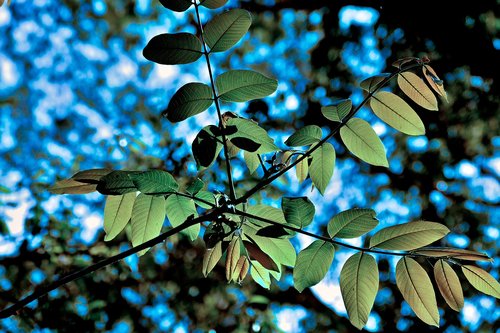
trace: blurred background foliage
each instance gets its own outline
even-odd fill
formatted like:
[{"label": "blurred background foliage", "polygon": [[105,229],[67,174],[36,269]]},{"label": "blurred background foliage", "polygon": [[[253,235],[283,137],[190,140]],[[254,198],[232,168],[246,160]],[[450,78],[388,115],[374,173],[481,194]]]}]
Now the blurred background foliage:
[{"label": "blurred background foliage", "polygon": [[[428,112],[413,105],[427,126],[427,137],[410,137],[397,133],[375,118],[369,109],[363,108],[359,115],[370,122],[383,140],[390,157],[390,169],[372,167],[355,159],[335,140],[338,159],[334,177],[323,199],[307,182],[299,187],[293,173],[282,178],[255,200],[277,205],[282,194],[292,196],[307,195],[315,204],[318,213],[309,231],[325,232],[325,223],[337,212],[354,207],[373,207],[384,226],[419,218],[445,223],[453,232],[441,244],[484,251],[497,260],[485,266],[499,279],[500,211],[500,161],[498,63],[500,49],[498,1],[422,1],[402,4],[398,1],[230,0],[227,7],[242,7],[252,12],[254,21],[249,34],[233,50],[213,56],[216,74],[228,69],[254,68],[279,79],[278,93],[266,99],[238,105],[223,105],[223,109],[256,119],[282,145],[288,135],[307,123],[329,128],[319,110],[320,106],[350,95],[356,105],[364,96],[357,84],[365,77],[384,71],[394,60],[406,56],[428,56],[447,88],[449,103],[441,103],[440,112]],[[100,167],[123,169],[165,168],[187,184],[197,173],[189,147],[203,125],[217,123],[214,109],[175,126],[158,116],[178,87],[193,80],[209,82],[204,61],[186,66],[161,66],[145,61],[141,50],[155,34],[180,31],[195,32],[193,12],[172,13],[152,0],[83,1],[67,0],[14,0],[0,8],[0,304],[2,308],[58,277],[130,247],[125,234],[105,245],[102,224],[103,197],[97,194],[82,196],[52,196],[45,190],[58,179],[69,177],[78,170]],[[290,270],[269,292],[247,279],[241,286],[226,283],[221,265],[205,280],[200,269],[205,246],[200,239],[193,244],[180,235],[156,247],[139,260],[135,256],[58,289],[13,317],[0,321],[0,329],[7,332],[94,331],[127,332],[304,332],[346,332],[354,329],[346,319],[338,284],[338,274],[350,251],[340,250],[325,281],[299,295],[291,286]],[[464,281],[466,300],[462,313],[456,314],[437,298],[444,311],[440,329],[430,328],[415,318],[397,290],[394,279],[394,258],[379,257],[382,284],[366,329],[372,331],[498,332],[499,302],[476,292]],[[213,191],[224,190],[224,169],[215,167],[200,175]],[[241,159],[233,161],[240,194],[260,178],[249,176]],[[300,236],[295,243],[298,250],[311,241]],[[204,22],[214,13],[202,10]]]}]

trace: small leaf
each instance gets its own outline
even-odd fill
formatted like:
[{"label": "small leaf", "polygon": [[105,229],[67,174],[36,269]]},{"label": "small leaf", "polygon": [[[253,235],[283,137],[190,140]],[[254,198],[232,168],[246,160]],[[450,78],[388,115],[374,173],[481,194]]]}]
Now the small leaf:
[{"label": "small leaf", "polygon": [[461,249],[442,247],[423,247],[425,248],[418,249],[412,252],[413,253],[430,257],[441,258],[449,258],[462,260],[475,261],[494,261],[486,254],[474,251]]},{"label": "small leaf", "polygon": [[271,95],[276,91],[278,83],[276,80],[263,75],[257,72],[249,70],[230,70],[218,76],[215,83],[220,99],[227,102],[245,102],[250,100],[262,98]]},{"label": "small leaf", "polygon": [[323,143],[321,146],[311,153],[312,160],[309,169],[309,173],[313,183],[318,189],[323,196],[327,187],[333,175],[335,164],[335,159],[336,157],[334,147],[329,143]]},{"label": "small leaf", "polygon": [[210,273],[221,258],[222,256],[222,241],[218,241],[213,248],[207,249],[203,259],[202,272],[205,277]]},{"label": "small leaf", "polygon": [[88,170],[84,170],[77,173],[70,178],[79,182],[93,184],[98,184],[101,178],[107,175],[113,171],[114,170],[108,169],[92,169]]},{"label": "small leaf", "polygon": [[174,94],[167,107],[162,113],[162,116],[166,117],[172,122],[179,122],[204,111],[212,105],[213,99],[212,89],[207,85],[202,83],[198,83],[189,83],[183,86]]},{"label": "small leaf", "polygon": [[375,114],[382,120],[392,127],[401,132],[410,135],[425,135],[425,126],[418,115],[403,99],[396,95],[385,91],[382,91],[375,94],[370,101],[370,105]]},{"label": "small leaf", "polygon": [[474,288],[483,293],[500,299],[500,283],[492,277],[489,273],[482,269],[478,267],[469,265],[462,265],[462,271],[464,275],[469,282]]},{"label": "small leaf", "polygon": [[262,251],[259,247],[252,243],[248,241],[244,241],[244,245],[251,259],[257,260],[258,262],[262,264],[263,267],[271,271],[279,271],[277,264],[273,261],[271,257]]},{"label": "small leaf", "polygon": [[399,74],[397,80],[399,86],[403,92],[417,104],[426,109],[436,111],[438,110],[438,105],[437,100],[434,94],[425,83],[419,76],[411,72],[404,72]]},{"label": "small leaf", "polygon": [[269,289],[270,287],[270,283],[271,283],[269,271],[262,266],[258,261],[252,259],[251,264],[251,276],[255,282],[262,286],[264,288]]},{"label": "small leaf", "polygon": [[298,254],[296,264],[293,270],[294,287],[301,293],[305,288],[310,287],[320,282],[324,278],[330,267],[333,261],[335,250],[333,244],[320,240],[316,240]]},{"label": "small leaf", "polygon": [[305,158],[300,161],[300,162],[296,164],[296,176],[299,182],[300,183],[301,183],[307,178],[309,171],[309,169],[308,158]]},{"label": "small leaf", "polygon": [[97,189],[101,194],[110,195],[118,195],[138,191],[130,176],[138,173],[139,172],[117,171],[113,171],[100,179]]},{"label": "small leaf", "polygon": [[205,27],[204,31],[206,44],[210,47],[210,52],[219,52],[228,50],[236,44],[247,32],[252,22],[252,17],[248,11],[240,9],[233,9],[218,15],[211,20]]},{"label": "small leaf", "polygon": [[160,0],[160,2],[164,7],[173,11],[180,12],[186,11],[192,4],[192,2],[188,0]]},{"label": "small leaf", "polygon": [[348,115],[352,108],[352,102],[349,98],[344,100],[340,100],[335,102],[334,104],[322,107],[321,110],[322,114],[330,121],[340,122]]},{"label": "small leaf", "polygon": [[332,218],[328,224],[328,233],[331,238],[337,237],[338,238],[355,238],[365,234],[370,231],[378,225],[378,222],[375,211],[368,209],[359,209],[355,208],[340,213]]},{"label": "small leaf", "polygon": [[238,282],[236,283],[240,283],[243,281],[247,274],[250,267],[250,262],[245,256],[241,256],[237,262],[235,270],[233,274],[232,280]]},{"label": "small leaf", "polygon": [[141,173],[134,174],[130,176],[136,188],[141,192],[145,194],[150,194],[170,192],[174,192],[178,190],[179,186],[171,174],[165,171],[159,170],[152,170]]},{"label": "small leaf", "polygon": [[288,197],[282,197],[282,208],[286,221],[291,224],[295,225],[302,229],[312,223],[314,216],[315,212],[315,208],[313,203],[306,197],[298,197],[294,198]]},{"label": "small leaf", "polygon": [[434,266],[434,274],[436,282],[441,294],[449,306],[454,310],[458,312],[463,308],[464,304],[464,299],[461,285],[458,276],[449,264],[443,260],[438,260]]},{"label": "small leaf", "polygon": [[232,238],[227,249],[226,261],[225,265],[226,273],[226,278],[229,282],[233,280],[232,279],[233,273],[236,267],[236,265],[240,256],[240,241],[238,237],[233,237],[235,238]]},{"label": "small leaf", "polygon": [[364,80],[360,83],[360,87],[365,90],[369,92],[373,92],[378,86],[380,84],[390,76],[390,73],[381,73],[383,74],[376,75],[368,78]]},{"label": "small leaf", "polygon": [[401,69],[402,66],[411,62],[416,62],[420,61],[420,59],[416,57],[404,57],[393,62],[392,65],[394,67]]},{"label": "small leaf", "polygon": [[414,260],[408,257],[404,257],[398,261],[396,268],[396,279],[397,285],[407,303],[408,303],[418,317],[427,324],[434,326],[439,327],[439,314],[434,290],[430,279],[426,271]]},{"label": "small leaf", "polygon": [[390,250],[413,250],[429,244],[442,238],[451,231],[445,226],[439,223],[423,221],[415,221],[385,228],[377,232],[370,240],[370,248],[375,247]]},{"label": "small leaf", "polygon": [[311,145],[320,141],[322,137],[322,130],[319,126],[315,125],[307,125],[296,132],[289,137],[285,142],[285,144],[292,147],[301,146],[306,146]]},{"label": "small leaf", "polygon": [[210,125],[203,128],[198,134],[193,141],[192,146],[193,155],[199,167],[207,168],[212,165],[223,148],[223,144],[217,140],[215,133],[218,129],[215,125]]},{"label": "small leaf", "polygon": [[[209,209],[214,207],[215,205],[215,199],[214,195],[210,192],[202,190],[195,194],[195,197],[204,201],[196,200],[194,200],[196,205],[197,205],[205,209]],[[203,202],[205,201],[211,204],[210,206],[206,203]]]},{"label": "small leaf", "polygon": [[197,193],[201,190],[202,190],[205,185],[203,181],[201,179],[197,178],[186,188],[186,191],[192,195],[198,194]]},{"label": "small leaf", "polygon": [[441,96],[447,101],[447,94],[445,90],[443,85],[443,81],[440,79],[436,73],[433,68],[428,65],[424,65],[422,68],[424,76],[429,84],[435,92],[439,94]]},{"label": "small leaf", "polygon": [[[197,217],[198,215],[195,205],[193,200],[176,194],[169,196],[166,201],[167,216],[172,226],[176,227],[186,222],[188,219]],[[182,233],[188,235],[191,241],[194,241],[198,236],[200,229],[200,225],[196,224],[186,229],[184,229]]]},{"label": "small leaf", "polygon": [[[132,245],[137,246],[160,235],[165,216],[165,200],[163,196],[151,196],[143,194],[139,194],[134,203],[131,219],[131,231]],[[146,253],[148,249],[138,252],[139,257],[140,256]]]},{"label": "small leaf", "polygon": [[199,4],[210,9],[215,9],[219,8],[223,6],[227,3],[228,0],[202,0]]},{"label": "small leaf", "polygon": [[168,34],[166,33],[155,36],[151,39],[143,50],[143,55],[146,59],[162,65],[167,65],[186,64],[191,63],[199,59],[202,55],[202,45],[200,40],[194,35],[187,33]]},{"label": "small leaf", "polygon": [[385,149],[381,141],[375,132],[367,122],[358,118],[351,118],[340,130],[340,135],[344,143],[350,152],[367,163],[377,166],[381,166],[388,167],[388,163]]},{"label": "small leaf", "polygon": [[93,184],[85,183],[77,181],[73,179],[66,179],[58,181],[53,185],[49,189],[49,191],[54,194],[84,194],[91,193],[96,191],[97,185]]},{"label": "small leaf", "polygon": [[340,286],[342,297],[348,313],[350,322],[357,328],[361,330],[368,320],[369,315],[373,306],[377,292],[379,288],[379,274],[377,264],[375,260],[371,255],[361,252],[350,257],[345,263],[340,274]]},{"label": "small leaf", "polygon": [[125,227],[128,223],[131,217],[134,204],[136,197],[136,192],[133,192],[122,195],[114,196],[107,196],[106,203],[104,211],[104,229],[106,234],[104,241],[109,241],[115,238]]},{"label": "small leaf", "polygon": [[257,170],[260,165],[258,154],[254,153],[251,153],[247,151],[244,151],[244,159],[247,166],[251,175],[252,174]]},{"label": "small leaf", "polygon": [[241,118],[232,118],[227,121],[227,126],[234,126],[238,129],[234,134],[228,135],[227,138],[232,141],[235,138],[245,138],[256,143],[260,144],[260,147],[255,151],[260,154],[276,151],[280,149],[275,145],[273,140],[264,129],[254,122],[250,120]]}]

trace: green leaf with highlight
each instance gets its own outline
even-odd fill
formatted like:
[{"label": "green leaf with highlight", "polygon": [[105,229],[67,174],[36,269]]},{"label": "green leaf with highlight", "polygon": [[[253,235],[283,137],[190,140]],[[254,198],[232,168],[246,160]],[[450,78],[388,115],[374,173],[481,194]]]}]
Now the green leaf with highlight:
[{"label": "green leaf with highlight", "polygon": [[462,265],[462,271],[464,275],[469,282],[474,288],[483,293],[500,299],[500,283],[492,277],[489,273],[482,269],[478,267],[469,265]]},{"label": "green leaf with highlight", "polygon": [[264,288],[269,289],[270,287],[271,282],[270,277],[270,272],[265,268],[257,261],[255,260],[251,260],[251,271],[250,269],[251,276],[253,280]]},{"label": "green leaf with highlight", "polygon": [[417,104],[426,109],[433,111],[438,111],[438,105],[436,97],[432,91],[419,76],[414,73],[410,72],[404,72],[399,74],[397,80],[399,86],[404,93]]},{"label": "green leaf with highlight", "polygon": [[151,194],[169,192],[173,192],[178,190],[179,186],[171,174],[165,171],[159,170],[150,170],[145,172],[134,174],[130,176],[134,184],[139,191],[146,194]]},{"label": "green leaf with highlight", "polygon": [[[161,231],[165,217],[165,200],[163,196],[152,196],[143,194],[139,194],[136,198],[134,204],[131,219],[131,237],[133,246],[137,246],[158,236],[161,232]],[[138,252],[139,257],[140,256],[146,253],[148,249]]]},{"label": "green leaf with highlight", "polygon": [[288,138],[285,142],[285,144],[292,147],[301,146],[307,146],[311,145],[320,141],[322,137],[322,130],[319,126],[315,125],[307,125],[297,131]]},{"label": "green leaf with highlight", "polygon": [[[198,214],[194,202],[194,200],[180,195],[175,194],[169,196],[166,201],[166,213],[171,225],[174,227],[176,227],[184,223],[189,219],[198,217]],[[189,236],[190,240],[193,241],[197,238],[200,231],[200,225],[196,224],[185,229],[181,232]]]},{"label": "green leaf with highlight", "polygon": [[464,304],[464,298],[462,289],[460,281],[457,275],[450,265],[446,261],[442,260],[437,260],[434,266],[434,277],[441,294],[445,300],[448,305],[454,310],[458,312],[463,308]]},{"label": "green leaf with highlight", "polygon": [[338,238],[355,238],[363,235],[370,231],[378,225],[378,221],[376,218],[376,213],[371,209],[361,209],[355,208],[340,213],[333,217],[328,224],[328,233],[331,238],[337,237]]},{"label": "green leaf with highlight", "polygon": [[204,27],[205,41],[210,48],[210,52],[219,52],[228,50],[232,47],[245,35],[252,23],[252,17],[248,11],[241,9],[232,9],[216,16]]},{"label": "green leaf with highlight", "polygon": [[323,143],[321,146],[311,153],[312,160],[309,169],[309,173],[313,183],[318,189],[323,196],[327,187],[330,181],[334,171],[335,163],[336,156],[334,148],[330,143]]},{"label": "green leaf with highlight", "polygon": [[352,108],[352,102],[349,98],[344,100],[340,100],[335,102],[334,104],[322,107],[321,110],[322,114],[330,121],[340,122],[348,115]]},{"label": "green leaf with highlight", "polygon": [[204,111],[212,105],[213,101],[213,95],[212,90],[208,85],[201,83],[188,83],[180,88],[173,96],[167,107],[162,113],[162,115],[172,122],[179,122]]},{"label": "green leaf with highlight", "polygon": [[310,287],[320,282],[324,278],[330,267],[333,261],[335,250],[333,244],[321,240],[317,240],[301,251],[298,255],[296,264],[293,270],[294,287],[301,293],[305,288]]},{"label": "green leaf with highlight", "polygon": [[273,139],[269,136],[266,130],[262,128],[255,122],[247,119],[241,118],[232,118],[227,121],[227,127],[232,126],[236,127],[237,131],[232,134],[226,136],[230,140],[237,138],[245,138],[256,143],[260,145],[258,149],[254,152],[261,154],[280,150],[274,143]]},{"label": "green leaf with highlight", "polygon": [[109,241],[115,238],[125,227],[131,219],[133,209],[136,196],[136,192],[133,192],[122,195],[112,196],[107,196],[104,212],[104,229],[106,234],[104,241]]},{"label": "green leaf with highlight", "polygon": [[250,100],[262,98],[271,95],[276,91],[278,84],[277,80],[268,77],[255,71],[247,70],[231,70],[222,74],[217,77],[215,83],[217,90],[220,99],[227,102],[245,102]]},{"label": "green leaf with highlight", "polygon": [[286,221],[291,224],[295,225],[302,229],[312,223],[314,216],[315,212],[315,208],[313,203],[306,197],[282,197],[282,208]]}]

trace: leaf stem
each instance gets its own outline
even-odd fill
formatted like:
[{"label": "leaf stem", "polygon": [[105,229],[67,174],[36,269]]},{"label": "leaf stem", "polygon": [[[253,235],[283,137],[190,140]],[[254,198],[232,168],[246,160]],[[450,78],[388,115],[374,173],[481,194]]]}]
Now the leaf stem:
[{"label": "leaf stem", "polygon": [[219,98],[216,91],[215,86],[209,55],[206,44],[204,36],[204,32],[200,17],[199,10],[199,4],[196,0],[194,3],[196,14],[198,26],[200,31],[200,35],[208,70],[215,104],[219,121],[219,127],[221,131],[222,135],[223,144],[224,156],[226,163],[226,172],[227,174],[230,192],[230,197],[231,201],[236,201],[236,197],[233,178],[232,179],[232,174],[230,160],[224,128],[221,110],[219,103]]}]

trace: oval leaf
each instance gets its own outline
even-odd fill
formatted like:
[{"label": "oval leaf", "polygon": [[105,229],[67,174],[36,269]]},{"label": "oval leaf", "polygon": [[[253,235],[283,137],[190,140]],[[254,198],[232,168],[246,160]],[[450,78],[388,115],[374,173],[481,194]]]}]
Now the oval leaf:
[{"label": "oval leaf", "polygon": [[357,253],[349,258],[345,263],[340,274],[340,287],[343,300],[351,323],[357,328],[361,330],[366,323],[374,303],[377,292],[379,288],[379,274],[377,264],[375,260],[371,255],[364,253]]},{"label": "oval leaf", "polygon": [[377,232],[370,240],[370,248],[376,247],[378,248],[390,250],[413,250],[429,244],[442,238],[449,233],[450,230],[445,226],[439,223],[423,221],[416,221],[385,228]]},{"label": "oval leaf", "polygon": [[441,294],[449,306],[454,310],[458,312],[463,308],[464,304],[464,299],[461,285],[458,276],[449,264],[443,260],[438,260],[434,266],[434,273],[435,279]]},{"label": "oval leaf", "polygon": [[160,2],[164,7],[173,11],[180,12],[186,11],[192,4],[192,2],[188,0],[160,0]]},{"label": "oval leaf", "polygon": [[296,264],[293,270],[294,287],[301,293],[306,288],[314,285],[320,282],[324,278],[330,267],[333,261],[335,249],[332,244],[321,240],[317,240],[301,251],[298,255]]},{"label": "oval leaf", "polygon": [[223,6],[227,3],[228,0],[202,0],[200,3],[200,5],[210,9],[215,9],[219,8]]},{"label": "oval leaf", "polygon": [[205,26],[204,33],[205,41],[210,48],[210,52],[219,52],[228,50],[238,42],[247,32],[252,22],[251,14],[248,11],[240,9],[234,9],[216,16]]},{"label": "oval leaf", "polygon": [[462,265],[462,271],[464,275],[469,282],[474,288],[483,293],[500,299],[500,283],[492,277],[489,273],[482,269],[478,267],[469,265]]},{"label": "oval leaf", "polygon": [[320,141],[322,137],[322,130],[319,126],[315,125],[307,125],[297,131],[288,138],[285,142],[285,144],[292,147],[299,146],[306,146],[311,145]]},{"label": "oval leaf", "polygon": [[365,234],[370,231],[378,225],[378,221],[376,218],[376,213],[371,209],[359,209],[355,208],[340,213],[333,217],[328,224],[328,233],[331,238],[337,237],[338,238],[355,238]]},{"label": "oval leaf", "polygon": [[260,163],[259,158],[257,153],[251,153],[247,151],[244,151],[244,159],[247,166],[251,175],[252,174],[257,170],[260,165]]},{"label": "oval leaf", "polygon": [[378,86],[380,83],[387,79],[390,75],[390,73],[381,73],[383,74],[376,75],[363,80],[360,84],[360,87],[365,90],[369,92],[373,92]]},{"label": "oval leaf", "polygon": [[227,121],[227,127],[232,126],[236,127],[237,131],[232,134],[227,136],[228,139],[232,141],[236,138],[244,138],[249,140],[260,145],[256,152],[260,154],[266,153],[274,151],[278,151],[279,149],[274,143],[273,139],[268,135],[267,131],[262,128],[255,122],[247,119],[241,118],[232,118]]},{"label": "oval leaf", "polygon": [[235,238],[232,238],[227,249],[226,261],[225,265],[226,273],[226,278],[229,282],[233,280],[232,279],[233,273],[236,267],[236,265],[240,257],[240,241],[238,237],[233,237]]},{"label": "oval leaf", "polygon": [[309,171],[309,167],[308,158],[305,158],[300,161],[300,162],[296,164],[296,176],[299,182],[300,183],[301,183],[307,178]]},{"label": "oval leaf", "polygon": [[192,144],[192,152],[198,166],[200,167],[207,168],[212,165],[223,148],[223,144],[218,140],[215,134],[219,129],[214,125],[210,125],[203,128],[197,135],[194,140]]},{"label": "oval leaf", "polygon": [[131,217],[134,204],[136,197],[136,192],[133,192],[122,195],[114,196],[107,196],[104,212],[104,228],[106,235],[104,240],[107,241],[111,240],[117,236],[125,227],[128,223]]},{"label": "oval leaf", "polygon": [[419,255],[424,255],[429,257],[442,258],[449,258],[462,260],[475,261],[492,261],[494,260],[487,255],[479,252],[468,250],[452,248],[440,247],[427,247],[416,250],[412,252]]},{"label": "oval leaf", "polygon": [[351,118],[340,130],[340,135],[344,143],[350,152],[362,160],[372,165],[388,167],[388,163],[385,149],[381,141],[375,132],[367,122],[358,118]]},{"label": "oval leaf", "polygon": [[313,203],[306,197],[296,197],[298,198],[282,197],[282,208],[286,222],[297,226],[302,229],[312,223],[314,217],[315,211],[315,207]]},{"label": "oval leaf", "polygon": [[215,83],[220,99],[229,102],[245,102],[251,100],[265,97],[272,94],[276,91],[278,82],[276,80],[263,75],[257,72],[249,70],[231,70],[218,76]]},{"label": "oval leaf", "polygon": [[168,34],[164,33],[156,36],[151,39],[143,50],[143,56],[147,59],[156,63],[164,65],[171,65],[191,63],[199,59],[202,55],[202,45],[200,40],[194,35],[187,33]]},{"label": "oval leaf", "polygon": [[438,105],[436,97],[429,87],[425,83],[419,76],[411,72],[405,72],[398,75],[397,81],[400,88],[403,92],[417,104],[426,109],[434,111],[438,111]]},{"label": "oval leaf", "polygon": [[352,106],[352,101],[349,99],[337,101],[333,104],[328,106],[322,107],[321,110],[322,114],[329,120],[333,121],[340,122],[348,115],[351,110]]},{"label": "oval leaf", "polygon": [[139,191],[146,194],[153,194],[158,193],[173,192],[178,190],[179,186],[171,174],[165,171],[159,170],[152,170],[141,173],[134,174],[130,176],[134,184]]},{"label": "oval leaf", "polygon": [[96,169],[84,170],[77,173],[70,178],[79,182],[87,183],[92,184],[98,184],[101,178],[107,175],[113,171],[114,170],[102,168],[104,169]]},{"label": "oval leaf", "polygon": [[434,290],[430,279],[426,271],[414,260],[408,257],[404,257],[398,261],[396,268],[396,279],[397,285],[407,303],[408,303],[418,317],[427,324],[434,326],[439,327],[439,314]]},{"label": "oval leaf", "polygon": [[[165,217],[165,200],[163,196],[151,196],[143,194],[139,194],[135,200],[131,218],[131,233],[132,245],[136,246],[141,244],[156,237],[160,234]],[[138,252],[139,257],[140,256],[146,253],[148,249]]]},{"label": "oval leaf", "polygon": [[208,85],[201,83],[188,83],[180,88],[173,96],[166,109],[162,112],[162,116],[166,117],[172,122],[179,122],[204,111],[209,108],[213,101],[212,89]]},{"label": "oval leaf", "polygon": [[221,258],[222,256],[222,241],[218,241],[213,248],[207,249],[203,259],[202,272],[205,277],[210,273]]},{"label": "oval leaf", "polygon": [[[186,222],[188,219],[197,217],[198,215],[195,205],[193,200],[176,194],[169,196],[166,201],[167,216],[172,226],[176,227]],[[200,229],[200,225],[196,224],[186,229],[184,229],[182,233],[188,235],[191,241],[194,241],[198,236]]]},{"label": "oval leaf", "polygon": [[443,81],[441,80],[433,69],[433,68],[428,65],[424,65],[422,68],[424,76],[429,84],[435,92],[439,94],[441,96],[447,101],[447,94],[445,90],[443,85]]},{"label": "oval leaf", "polygon": [[425,134],[425,126],[418,115],[403,99],[396,95],[385,91],[382,91],[375,94],[370,101],[370,105],[375,114],[382,120],[392,127],[401,132],[410,135],[421,135]]},{"label": "oval leaf", "polygon": [[336,157],[334,147],[329,143],[323,143],[321,146],[311,153],[312,160],[309,169],[309,173],[313,183],[318,189],[323,196],[330,181],[334,171]]},{"label": "oval leaf", "polygon": [[252,260],[251,263],[251,276],[255,282],[262,286],[264,288],[269,289],[270,287],[271,280],[270,279],[270,275],[269,271],[262,266],[258,261]]}]

